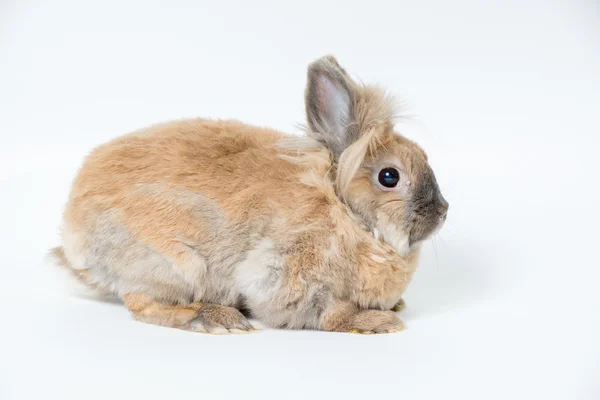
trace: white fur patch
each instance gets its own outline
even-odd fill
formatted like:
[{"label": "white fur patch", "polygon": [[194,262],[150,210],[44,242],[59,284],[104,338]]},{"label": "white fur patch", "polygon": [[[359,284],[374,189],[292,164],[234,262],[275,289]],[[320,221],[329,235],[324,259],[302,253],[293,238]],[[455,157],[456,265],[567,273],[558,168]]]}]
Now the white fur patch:
[{"label": "white fur patch", "polygon": [[65,227],[62,232],[61,238],[65,255],[71,264],[70,268],[77,270],[82,270],[87,268],[86,263],[86,258],[83,251],[85,245],[84,238],[84,234],[76,232],[73,232],[69,229]]},{"label": "white fur patch", "polygon": [[379,240],[381,235],[380,234],[379,230],[376,228],[374,229],[373,230],[373,235],[376,240]]},{"label": "white fur patch", "polygon": [[264,238],[257,244],[255,248],[249,251],[245,259],[237,265],[234,276],[237,289],[253,303],[260,302],[265,302],[272,298],[279,286],[282,267],[282,260],[281,256],[275,249],[273,241],[268,238]]},{"label": "white fur patch", "polygon": [[408,254],[410,250],[409,241],[409,235],[401,230],[394,224],[379,224],[378,230],[380,233],[382,239],[395,250],[398,254],[403,256]]},{"label": "white fur patch", "polygon": [[387,258],[383,257],[373,254],[372,256],[371,254],[371,259],[376,262],[378,263],[382,263],[387,261]]}]

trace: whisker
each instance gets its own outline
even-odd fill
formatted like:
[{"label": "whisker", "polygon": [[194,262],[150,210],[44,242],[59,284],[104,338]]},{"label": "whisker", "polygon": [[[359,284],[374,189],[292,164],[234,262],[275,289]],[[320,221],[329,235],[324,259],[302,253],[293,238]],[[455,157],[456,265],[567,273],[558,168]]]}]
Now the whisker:
[{"label": "whisker", "polygon": [[438,254],[436,244],[437,234],[433,236],[431,241],[434,251],[434,258],[436,262],[437,265],[438,261]]},{"label": "whisker", "polygon": [[447,247],[447,243],[444,240],[444,239],[441,234],[437,234],[439,235],[436,235],[445,247],[446,245]]}]

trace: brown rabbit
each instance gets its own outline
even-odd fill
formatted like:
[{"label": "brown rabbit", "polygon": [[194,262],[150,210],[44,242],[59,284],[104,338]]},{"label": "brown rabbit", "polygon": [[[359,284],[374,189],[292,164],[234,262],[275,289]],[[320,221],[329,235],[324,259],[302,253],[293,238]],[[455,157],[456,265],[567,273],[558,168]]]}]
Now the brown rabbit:
[{"label": "brown rabbit", "polygon": [[394,132],[391,100],[378,88],[355,83],[332,56],[318,59],[309,66],[305,98],[309,132],[304,138],[231,121],[195,119],[161,124],[120,137],[94,150],[86,160],[74,182],[64,216],[61,247],[52,249],[58,260],[83,282],[100,290],[120,297],[138,321],[213,334],[253,330],[251,325],[239,310],[243,309],[267,325],[280,328],[369,333],[401,331],[403,323],[391,309],[404,303],[401,298],[416,268],[420,244],[444,223],[448,208],[421,147]]}]

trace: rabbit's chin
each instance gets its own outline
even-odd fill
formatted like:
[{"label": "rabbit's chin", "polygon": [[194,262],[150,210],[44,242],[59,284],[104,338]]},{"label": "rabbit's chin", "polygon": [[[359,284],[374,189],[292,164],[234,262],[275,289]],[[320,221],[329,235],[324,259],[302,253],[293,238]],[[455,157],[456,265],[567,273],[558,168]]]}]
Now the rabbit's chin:
[{"label": "rabbit's chin", "polygon": [[409,242],[409,246],[411,249],[414,248],[424,242],[424,241],[429,239],[441,231],[441,230],[445,224],[446,219],[441,217],[438,223],[435,227],[434,229],[423,237],[416,239],[412,238],[412,236]]},{"label": "rabbit's chin", "polygon": [[377,228],[373,229],[373,234],[377,239],[381,239],[393,248],[399,254],[404,256],[409,254],[414,250],[419,248],[422,242],[428,239],[439,232],[445,224],[445,218],[440,218],[440,220],[436,227],[429,233],[423,237],[415,238],[411,234],[406,232],[397,225],[389,223],[386,224],[382,223],[378,224]]}]

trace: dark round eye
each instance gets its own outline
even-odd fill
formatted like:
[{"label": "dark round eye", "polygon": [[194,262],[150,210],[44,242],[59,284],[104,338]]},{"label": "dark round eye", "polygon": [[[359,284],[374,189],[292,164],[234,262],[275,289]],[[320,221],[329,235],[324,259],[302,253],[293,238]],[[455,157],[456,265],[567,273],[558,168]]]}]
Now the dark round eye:
[{"label": "dark round eye", "polygon": [[378,177],[379,183],[385,187],[390,188],[395,187],[398,183],[400,179],[400,175],[398,171],[394,168],[383,168],[379,173]]}]

